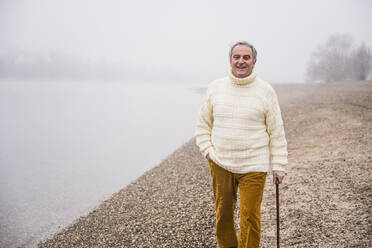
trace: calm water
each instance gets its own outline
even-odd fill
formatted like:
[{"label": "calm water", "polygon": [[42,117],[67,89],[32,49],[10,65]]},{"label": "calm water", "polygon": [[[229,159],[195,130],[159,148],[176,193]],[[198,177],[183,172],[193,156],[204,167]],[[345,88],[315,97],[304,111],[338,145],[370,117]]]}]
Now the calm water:
[{"label": "calm water", "polygon": [[4,82],[0,83],[0,247],[15,247],[19,246],[34,247],[41,240],[71,223],[78,217],[87,213],[112,194],[120,189],[157,164],[173,151],[193,136],[197,113],[202,96],[192,89],[201,85],[97,83],[79,82]]}]

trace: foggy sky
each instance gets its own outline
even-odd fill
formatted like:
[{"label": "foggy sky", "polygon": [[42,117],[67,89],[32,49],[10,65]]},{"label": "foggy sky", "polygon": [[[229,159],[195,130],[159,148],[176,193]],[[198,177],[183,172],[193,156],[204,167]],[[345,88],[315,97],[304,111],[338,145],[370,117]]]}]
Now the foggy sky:
[{"label": "foggy sky", "polygon": [[[294,0],[270,1],[204,1],[190,0],[186,1],[166,0],[151,1],[95,0],[0,0],[0,57],[16,55],[18,63],[27,63],[28,57],[37,56],[41,62],[36,70],[43,70],[45,61],[52,60],[57,57],[61,66],[67,71],[69,63],[74,68],[79,63],[93,65],[92,71],[96,71],[97,64],[103,70],[113,69],[114,73],[124,72],[128,81],[145,80],[164,81],[169,80],[209,82],[209,81],[226,75],[228,68],[228,49],[232,42],[239,40],[245,40],[254,44],[258,51],[256,70],[261,77],[271,82],[299,82],[304,80],[305,67],[312,51],[320,44],[324,43],[330,35],[337,33],[347,33],[352,35],[358,44],[363,41],[368,47],[372,48],[371,14],[372,2],[367,0],[326,0],[298,1]],[[0,73],[6,73],[6,68],[0,69]]]}]

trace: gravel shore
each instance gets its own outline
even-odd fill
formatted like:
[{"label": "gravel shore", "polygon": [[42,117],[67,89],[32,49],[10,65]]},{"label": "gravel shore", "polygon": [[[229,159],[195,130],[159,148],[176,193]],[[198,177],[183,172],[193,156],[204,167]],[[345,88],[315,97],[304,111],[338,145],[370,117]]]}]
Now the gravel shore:
[{"label": "gravel shore", "polygon": [[[281,247],[372,247],[372,219],[371,215],[372,195],[372,81],[325,84],[282,85],[275,87],[279,95],[288,143],[289,159],[288,174],[280,188],[281,218]],[[193,138],[163,161],[163,162],[111,197],[86,216],[82,216],[73,224],[38,246],[40,247],[216,247],[215,230],[215,216],[209,169],[207,162],[200,154]],[[270,175],[266,183],[262,208],[262,226],[261,247],[275,247],[276,235],[275,189]]]}]

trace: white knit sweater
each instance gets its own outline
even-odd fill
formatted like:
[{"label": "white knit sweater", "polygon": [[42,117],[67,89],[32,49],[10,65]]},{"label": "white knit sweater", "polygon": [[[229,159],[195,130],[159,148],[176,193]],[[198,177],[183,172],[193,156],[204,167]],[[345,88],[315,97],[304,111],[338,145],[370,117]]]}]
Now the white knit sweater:
[{"label": "white knit sweater", "polygon": [[284,171],[284,168],[287,163],[287,147],[281,114],[276,94],[273,88],[266,82],[257,77],[254,71],[247,78],[237,78],[230,72],[229,76],[224,78],[213,81],[208,87],[206,96],[201,105],[196,131],[196,142],[205,157],[209,152],[210,158],[217,164],[229,171],[235,173],[262,172],[268,172],[271,163],[273,170],[277,170]]}]

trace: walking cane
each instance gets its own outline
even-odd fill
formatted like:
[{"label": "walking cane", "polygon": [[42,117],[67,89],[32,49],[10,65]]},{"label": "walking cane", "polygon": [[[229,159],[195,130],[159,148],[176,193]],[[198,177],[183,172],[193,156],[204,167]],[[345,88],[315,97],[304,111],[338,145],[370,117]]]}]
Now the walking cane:
[{"label": "walking cane", "polygon": [[277,220],[276,218],[277,222],[276,224],[277,230],[277,248],[280,248],[279,239],[280,241],[280,234],[279,217],[279,181],[277,177],[275,181],[276,187],[276,212]]}]

